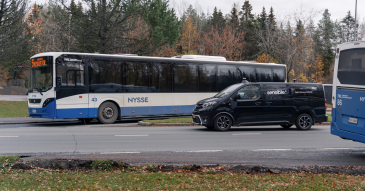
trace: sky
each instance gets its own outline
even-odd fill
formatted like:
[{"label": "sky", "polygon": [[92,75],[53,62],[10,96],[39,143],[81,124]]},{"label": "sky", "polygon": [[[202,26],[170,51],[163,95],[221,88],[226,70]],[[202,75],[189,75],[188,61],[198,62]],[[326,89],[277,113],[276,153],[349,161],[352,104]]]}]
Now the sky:
[{"label": "sky", "polygon": [[[253,14],[259,14],[264,6],[267,12],[269,12],[271,6],[272,6],[277,19],[282,20],[287,20],[288,15],[292,15],[302,13],[302,17],[306,17],[310,14],[316,16],[312,19],[316,21],[320,20],[325,9],[328,9],[331,16],[331,18],[334,22],[336,19],[339,21],[343,19],[350,10],[353,17],[355,13],[355,0],[249,0],[249,1],[253,8]],[[222,11],[224,15],[230,13],[233,5],[235,2],[241,8],[245,0],[170,0],[170,7],[174,7],[179,16],[179,8],[184,7],[188,7],[191,3],[195,8],[198,7],[205,13],[212,13],[215,6]],[[365,23],[365,0],[357,0],[357,15],[358,19],[361,23]],[[40,4],[43,4],[49,0],[31,0],[32,3],[36,2]],[[74,0],[77,2],[82,0]]]},{"label": "sky", "polygon": [[[250,4],[252,5],[254,14],[259,14],[264,6],[267,12],[269,12],[271,5],[274,9],[274,13],[279,19],[283,17],[283,19],[289,15],[293,15],[294,12],[299,13],[303,10],[302,15],[309,15],[311,11],[313,15],[317,15],[313,20],[320,20],[325,9],[328,9],[332,20],[336,20],[340,21],[345,17],[348,11],[351,11],[352,16],[356,15],[355,14],[355,0],[249,0]],[[192,5],[195,7],[199,6],[206,14],[209,10],[210,15],[213,11],[215,6],[222,11],[224,15],[230,12],[234,3],[239,4],[240,9],[244,3],[244,0],[236,1],[238,0],[170,0],[170,2],[173,6],[177,8],[183,4]],[[365,16],[365,0],[357,0],[357,13],[358,19],[362,23]]]}]

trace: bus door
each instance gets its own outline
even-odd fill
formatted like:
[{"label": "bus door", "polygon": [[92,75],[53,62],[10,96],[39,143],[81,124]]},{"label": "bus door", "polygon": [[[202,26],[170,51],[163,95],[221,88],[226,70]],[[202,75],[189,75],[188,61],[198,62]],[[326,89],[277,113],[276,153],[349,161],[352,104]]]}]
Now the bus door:
[{"label": "bus door", "polygon": [[[88,118],[89,112],[89,98],[85,75],[85,65],[82,59],[78,58],[73,58],[76,56],[72,55],[63,55],[56,59],[57,66],[56,69],[57,76],[56,77],[57,84],[56,91],[56,118]],[[75,56],[73,57],[70,58],[70,56]]]}]

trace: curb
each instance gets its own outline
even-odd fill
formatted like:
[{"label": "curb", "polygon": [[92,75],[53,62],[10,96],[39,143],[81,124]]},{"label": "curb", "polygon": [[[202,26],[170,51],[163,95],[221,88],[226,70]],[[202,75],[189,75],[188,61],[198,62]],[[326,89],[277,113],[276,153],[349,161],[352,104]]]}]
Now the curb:
[{"label": "curb", "polygon": [[14,122],[0,122],[0,125],[13,124],[20,124],[35,123],[42,123],[57,122],[68,122],[79,121],[77,120],[53,120],[51,121],[30,121]]}]

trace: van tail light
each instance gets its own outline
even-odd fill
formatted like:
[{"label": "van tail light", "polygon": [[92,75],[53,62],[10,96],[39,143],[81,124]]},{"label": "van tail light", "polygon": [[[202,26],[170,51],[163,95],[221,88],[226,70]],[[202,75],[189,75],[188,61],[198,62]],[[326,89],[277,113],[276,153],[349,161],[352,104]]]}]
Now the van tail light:
[{"label": "van tail light", "polygon": [[325,98],[325,108],[327,111],[327,100]]}]

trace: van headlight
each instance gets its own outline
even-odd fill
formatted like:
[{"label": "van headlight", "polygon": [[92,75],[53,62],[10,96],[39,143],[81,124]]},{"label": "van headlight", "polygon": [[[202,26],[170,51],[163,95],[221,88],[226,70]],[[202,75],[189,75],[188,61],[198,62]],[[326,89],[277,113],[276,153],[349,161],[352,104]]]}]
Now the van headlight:
[{"label": "van headlight", "polygon": [[206,107],[212,106],[216,104],[216,102],[214,101],[212,102],[208,102],[203,104],[203,108]]}]

